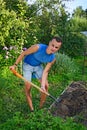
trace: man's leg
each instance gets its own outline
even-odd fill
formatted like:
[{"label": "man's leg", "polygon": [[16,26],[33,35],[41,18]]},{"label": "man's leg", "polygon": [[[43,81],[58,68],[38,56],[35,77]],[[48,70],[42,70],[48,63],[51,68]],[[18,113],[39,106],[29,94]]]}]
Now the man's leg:
[{"label": "man's leg", "polygon": [[[41,92],[40,103],[40,108],[42,108],[46,100],[46,97],[47,95]],[[47,80],[45,87],[46,92],[48,92],[48,82]]]},{"label": "man's leg", "polygon": [[[26,63],[23,63],[23,75],[25,79],[31,81],[33,69],[33,67]],[[29,104],[31,112],[32,111],[34,110],[32,102],[32,99],[30,91],[31,91],[31,85],[27,82],[25,82],[25,92],[28,104]]]},{"label": "man's leg", "polygon": [[32,97],[30,92],[31,88],[31,85],[27,82],[25,82],[25,92],[28,103],[30,107],[30,110],[33,111],[34,110],[32,102]]}]

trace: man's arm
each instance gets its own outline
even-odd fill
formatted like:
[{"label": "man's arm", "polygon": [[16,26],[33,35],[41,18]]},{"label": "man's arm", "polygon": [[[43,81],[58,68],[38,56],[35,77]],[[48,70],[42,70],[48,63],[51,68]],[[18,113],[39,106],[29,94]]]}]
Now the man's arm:
[{"label": "man's arm", "polygon": [[54,63],[55,62],[55,58],[53,61],[47,64],[43,72],[42,79],[41,87],[44,89],[45,89],[45,85],[48,75],[50,69]]},{"label": "man's arm", "polygon": [[14,69],[17,65],[24,57],[25,56],[33,53],[37,51],[39,47],[38,45],[33,45],[25,51],[22,52],[17,59],[14,65],[10,67],[10,69]]}]

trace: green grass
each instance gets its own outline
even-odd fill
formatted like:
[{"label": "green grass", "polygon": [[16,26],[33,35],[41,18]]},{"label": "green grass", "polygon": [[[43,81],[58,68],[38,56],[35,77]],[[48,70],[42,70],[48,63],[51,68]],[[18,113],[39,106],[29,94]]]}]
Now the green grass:
[{"label": "green grass", "polygon": [[[40,110],[39,107],[40,95],[39,91],[34,88],[32,88],[32,95],[33,103],[35,110],[32,114],[26,101],[26,98],[24,90],[24,82],[18,78],[13,75],[10,71],[8,67],[2,67],[4,68],[0,70],[0,97],[1,95],[0,102],[0,129],[3,130],[37,130],[35,129],[42,130],[57,130],[55,129],[62,130],[86,130],[86,127],[81,124],[74,121],[74,120],[72,117],[64,119],[63,119],[59,117],[55,117],[51,115],[48,110],[50,106],[54,101],[53,99],[52,99],[48,96],[43,108],[43,109]],[[49,81],[49,93],[55,97],[56,98],[60,96],[60,95],[67,86],[74,80],[82,80],[86,81],[87,76],[85,73],[84,75],[84,79],[82,79],[83,76],[81,72],[79,72],[73,76],[76,76],[74,77],[71,75],[73,74],[67,73],[68,74],[64,73],[59,74],[57,73],[51,72],[49,75],[48,79]],[[33,80],[33,84],[34,83],[39,86],[40,86],[40,83],[35,80]]]}]

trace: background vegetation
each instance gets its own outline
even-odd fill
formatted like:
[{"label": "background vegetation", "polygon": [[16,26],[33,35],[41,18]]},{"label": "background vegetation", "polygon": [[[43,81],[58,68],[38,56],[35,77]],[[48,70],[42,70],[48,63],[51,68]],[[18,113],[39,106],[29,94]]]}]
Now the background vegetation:
[{"label": "background vegetation", "polygon": [[[80,33],[87,30],[87,10],[83,10],[82,7],[77,7],[73,12],[72,17],[65,9],[64,0],[36,0],[32,5],[28,4],[27,0],[0,0],[0,58],[0,96],[1,94],[0,103],[0,129],[3,130],[37,130],[35,129],[42,130],[57,130],[55,129],[64,130],[86,130],[86,127],[80,122],[75,122],[73,117],[65,119],[58,117],[53,117],[48,111],[49,108],[53,101],[48,96],[45,104],[43,109],[39,110],[39,105],[40,95],[38,91],[33,88],[32,89],[33,105],[34,103],[35,111],[31,114],[30,111],[27,102],[26,104],[26,99],[24,91],[24,82],[19,79],[12,74],[9,69],[9,66],[13,65],[16,59],[21,52],[26,48],[30,46],[39,42],[48,43],[50,39],[54,36],[60,36],[63,40],[63,44],[61,49],[56,55],[56,59],[57,59],[55,64],[52,68],[49,74],[49,91],[53,96],[58,97],[69,84],[73,81],[81,80],[83,81],[87,81],[87,59],[84,55],[87,51],[87,37]],[[20,63],[17,69],[22,74],[21,68],[23,63]],[[34,84],[40,85],[37,81],[33,79]]]}]

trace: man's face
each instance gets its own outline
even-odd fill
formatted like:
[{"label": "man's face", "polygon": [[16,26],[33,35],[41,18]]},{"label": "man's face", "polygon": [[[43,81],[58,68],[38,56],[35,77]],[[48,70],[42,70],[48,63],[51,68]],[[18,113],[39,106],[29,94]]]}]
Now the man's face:
[{"label": "man's face", "polygon": [[54,38],[53,40],[49,42],[49,46],[48,47],[49,53],[53,53],[57,52],[60,48],[62,43],[61,42],[57,42]]}]

